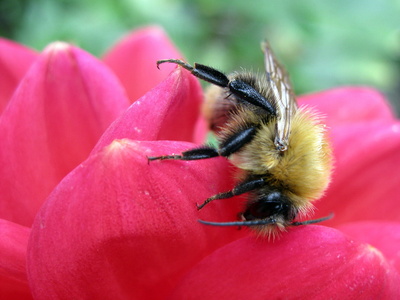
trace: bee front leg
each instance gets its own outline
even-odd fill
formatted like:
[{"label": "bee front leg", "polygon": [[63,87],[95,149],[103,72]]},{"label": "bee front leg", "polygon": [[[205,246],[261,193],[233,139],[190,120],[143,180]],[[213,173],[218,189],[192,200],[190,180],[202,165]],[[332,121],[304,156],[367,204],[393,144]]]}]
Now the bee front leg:
[{"label": "bee front leg", "polygon": [[244,181],[245,182],[240,183],[231,190],[229,191],[217,194],[205,200],[201,205],[197,205],[198,210],[202,209],[202,208],[210,202],[215,200],[231,198],[235,196],[243,194],[257,189],[265,185],[265,183],[264,179],[260,178],[257,179]]}]

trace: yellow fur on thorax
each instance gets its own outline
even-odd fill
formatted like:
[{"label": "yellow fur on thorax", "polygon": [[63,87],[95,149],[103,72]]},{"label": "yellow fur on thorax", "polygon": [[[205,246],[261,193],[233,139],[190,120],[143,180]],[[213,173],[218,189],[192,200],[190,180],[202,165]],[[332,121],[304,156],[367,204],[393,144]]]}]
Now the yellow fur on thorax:
[{"label": "yellow fur on thorax", "polygon": [[[319,122],[319,118],[312,110],[306,109],[298,109],[292,119],[291,131],[288,149],[283,152],[278,151],[274,145],[275,129],[276,124],[274,120],[262,124],[253,140],[241,150],[232,156],[232,162],[238,167],[246,171],[250,174],[265,176],[269,184],[278,188],[287,194],[294,204],[304,211],[308,209],[310,205],[309,201],[321,197],[329,182],[332,165],[331,152],[326,135],[325,126]],[[253,113],[248,111],[244,114],[240,112],[232,117],[226,133],[240,126],[251,123],[256,124],[257,116]]]}]

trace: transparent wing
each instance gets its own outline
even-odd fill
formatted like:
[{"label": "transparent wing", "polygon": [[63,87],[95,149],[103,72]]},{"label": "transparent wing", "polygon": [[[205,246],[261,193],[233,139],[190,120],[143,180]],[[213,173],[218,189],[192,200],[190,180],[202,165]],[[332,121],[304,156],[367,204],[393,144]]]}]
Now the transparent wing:
[{"label": "transparent wing", "polygon": [[276,133],[274,142],[277,150],[282,151],[287,150],[291,127],[291,120],[297,108],[297,104],[295,98],[288,75],[285,70],[277,61],[267,42],[262,42],[262,49],[264,54],[266,74],[272,91],[275,97],[277,116]]}]

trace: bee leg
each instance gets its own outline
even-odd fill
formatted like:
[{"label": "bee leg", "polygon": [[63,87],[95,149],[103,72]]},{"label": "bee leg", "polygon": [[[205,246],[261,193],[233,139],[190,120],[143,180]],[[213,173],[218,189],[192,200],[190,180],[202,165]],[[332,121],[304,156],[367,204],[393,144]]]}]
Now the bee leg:
[{"label": "bee leg", "polygon": [[261,108],[265,110],[270,114],[276,116],[276,110],[270,101],[269,101],[263,96],[253,87],[249,84],[241,80],[236,79],[229,82],[228,87],[230,92],[243,102],[246,102]]},{"label": "bee leg", "polygon": [[254,127],[249,127],[241,131],[235,133],[226,139],[222,142],[219,148],[219,152],[221,156],[223,156],[227,157],[232,154],[236,152],[251,141],[255,135],[257,131],[257,127],[253,126]]},{"label": "bee leg", "polygon": [[174,63],[179,65],[189,71],[195,76],[201,79],[221,87],[228,87],[229,80],[226,75],[219,71],[215,69],[201,64],[195,63],[194,67],[187,63],[181,60],[175,59],[168,59],[166,60],[161,60],[157,61],[157,68],[161,64],[166,62],[170,63]]},{"label": "bee leg", "polygon": [[178,155],[169,155],[154,157],[148,157],[149,162],[150,161],[157,160],[171,160],[169,159],[176,160],[197,160],[210,158],[214,157],[219,156],[218,150],[214,148],[210,147],[200,147],[202,148],[197,148],[186,151]]},{"label": "bee leg", "polygon": [[265,185],[265,181],[261,178],[251,180],[240,183],[231,190],[229,191],[217,194],[205,200],[202,204],[198,205],[197,203],[197,207],[199,211],[201,209],[210,202],[214,200],[225,199],[229,198],[246,193],[261,187]]},{"label": "bee leg", "polygon": [[180,154],[176,155],[168,155],[153,157],[148,157],[148,161],[159,160],[198,160],[211,158],[219,156],[227,157],[237,151],[246,144],[251,141],[255,134],[257,129],[256,127],[249,127],[233,135],[224,141],[218,149],[206,146],[185,151]]},{"label": "bee leg", "polygon": [[228,77],[223,73],[211,67],[196,63],[195,62],[194,67],[187,63],[181,60],[177,59],[166,59],[157,61],[157,67],[163,63],[174,63],[179,65],[189,71],[195,76],[201,79],[213,84],[224,88],[228,88],[230,92],[236,96],[238,100],[249,103],[258,107],[262,108],[272,115],[276,115],[276,110],[271,103],[264,97],[253,87],[247,83],[243,81],[238,79],[230,81]]}]

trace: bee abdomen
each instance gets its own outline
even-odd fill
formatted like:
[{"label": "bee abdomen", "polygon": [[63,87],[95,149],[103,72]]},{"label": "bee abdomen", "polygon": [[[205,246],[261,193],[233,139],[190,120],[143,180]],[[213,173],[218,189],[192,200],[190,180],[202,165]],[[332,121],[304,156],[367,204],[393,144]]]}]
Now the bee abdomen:
[{"label": "bee abdomen", "polygon": [[205,96],[205,100],[202,108],[203,112],[203,115],[208,123],[211,130],[215,132],[219,132],[223,126],[224,127],[233,111],[235,111],[237,107],[237,101],[233,97],[229,97],[225,90],[217,86],[210,86],[207,90]]}]

